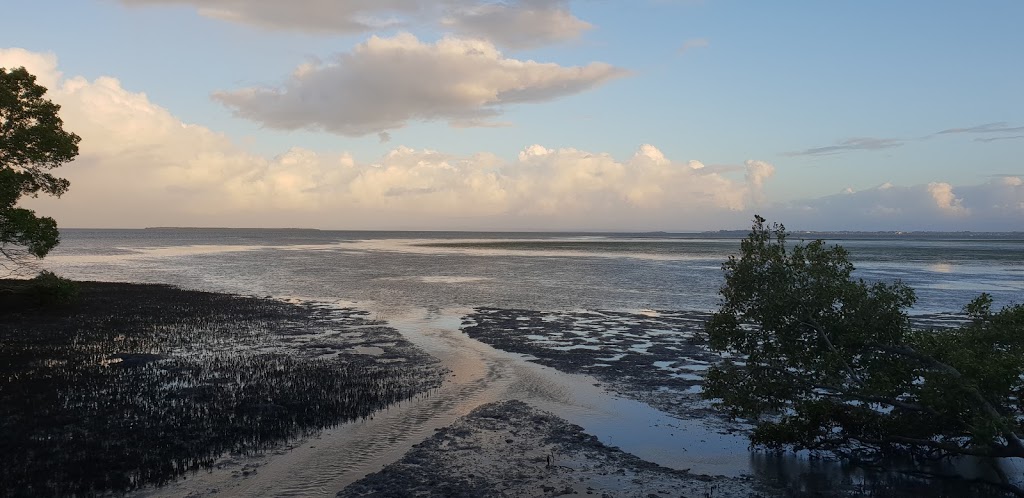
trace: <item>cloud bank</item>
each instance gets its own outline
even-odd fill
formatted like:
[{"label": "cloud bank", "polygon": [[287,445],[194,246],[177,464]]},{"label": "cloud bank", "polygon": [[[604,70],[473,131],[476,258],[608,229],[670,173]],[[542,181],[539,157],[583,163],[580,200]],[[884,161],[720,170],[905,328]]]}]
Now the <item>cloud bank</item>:
[{"label": "cloud bank", "polygon": [[774,219],[782,220],[790,227],[813,230],[923,230],[946,231],[1024,231],[1024,175],[996,177],[980,185],[954,186],[944,181],[912,186],[897,186],[887,183],[874,188],[857,191],[850,190],[836,195],[775,206],[766,211]]},{"label": "cloud bank", "polygon": [[593,26],[571,14],[566,0],[515,0],[503,2],[472,0],[296,0],[289,1],[270,0],[119,0],[127,6],[182,5],[194,7],[201,16],[270,29],[342,35],[359,34],[387,28],[407,28],[413,24],[427,24],[464,36],[487,39],[501,46],[512,48],[528,48],[575,39]]},{"label": "cloud bank", "polygon": [[507,58],[490,42],[448,37],[433,43],[425,43],[405,32],[390,38],[373,37],[327,63],[309,63],[299,66],[281,88],[251,88],[214,94],[214,98],[231,108],[237,115],[276,129],[313,129],[351,136],[360,136],[402,127],[410,121],[444,120],[455,126],[485,126],[507,106],[543,102],[582,92],[626,74],[625,70],[597,62],[581,67],[571,67]]},{"label": "cloud bank", "polygon": [[[59,104],[66,127],[83,136],[80,158],[58,171],[73,183],[70,192],[59,200],[38,199],[32,205],[57,218],[63,226],[140,226],[163,225],[237,226],[311,226],[331,228],[406,228],[535,229],[656,227],[666,223],[687,224],[679,216],[701,217],[709,213],[739,214],[748,209],[773,169],[764,162],[749,163],[747,179],[728,177],[695,161],[672,161],[654,146],[645,145],[627,159],[569,148],[549,149],[539,145],[526,146],[516,159],[507,160],[488,153],[463,156],[398,147],[376,161],[361,163],[348,154],[326,155],[296,147],[272,158],[250,153],[226,137],[203,126],[184,123],[141,93],[125,90],[117,79],[104,77],[91,81],[79,77],[66,79],[58,72],[55,56],[16,49],[0,51],[0,66],[26,66],[52,88],[49,97]],[[513,90],[513,101],[543,98],[550,92],[542,86]],[[532,79],[546,81],[543,73]]]},{"label": "cloud bank", "polygon": [[65,78],[59,71],[55,55],[0,48],[0,67],[25,66],[52,90],[47,95],[60,105],[66,128],[83,136],[80,158],[56,171],[72,181],[71,189],[62,199],[40,198],[29,204],[67,227],[212,226],[297,226],[346,229],[599,230],[665,230],[735,228],[746,226],[753,212],[761,212],[794,228],[1024,230],[1024,180],[1008,174],[977,186],[955,186],[941,182],[905,187],[891,185],[784,205],[771,205],[765,191],[778,166],[751,159],[738,168],[705,167],[701,161],[671,159],[654,145],[642,145],[629,157],[617,158],[605,153],[530,144],[512,159],[485,152],[464,156],[398,146],[375,161],[361,161],[348,154],[324,154],[296,147],[272,157],[254,154],[223,135],[200,125],[185,123],[141,93],[128,91],[114,78]]}]

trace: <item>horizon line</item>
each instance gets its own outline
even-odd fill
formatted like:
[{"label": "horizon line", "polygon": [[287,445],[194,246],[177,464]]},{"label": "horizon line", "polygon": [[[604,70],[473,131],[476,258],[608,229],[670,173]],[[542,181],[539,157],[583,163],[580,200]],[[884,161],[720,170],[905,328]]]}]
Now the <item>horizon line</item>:
[{"label": "horizon line", "polygon": [[[750,228],[694,230],[626,230],[604,229],[515,229],[497,230],[475,229],[346,229],[299,227],[245,227],[217,226],[153,226],[149,227],[62,227],[61,230],[227,230],[301,231],[336,232],[415,232],[482,233],[541,233],[616,234],[689,234],[748,233]],[[848,229],[820,230],[786,229],[788,234],[923,234],[991,234],[1024,235],[1024,230],[852,230]]]}]

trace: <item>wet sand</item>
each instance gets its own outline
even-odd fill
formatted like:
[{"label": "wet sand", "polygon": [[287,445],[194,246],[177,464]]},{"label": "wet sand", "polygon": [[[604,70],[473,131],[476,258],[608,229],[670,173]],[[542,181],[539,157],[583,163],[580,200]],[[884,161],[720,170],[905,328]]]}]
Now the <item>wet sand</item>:
[{"label": "wet sand", "polygon": [[[520,399],[535,408],[557,414],[561,425],[577,424],[600,437],[604,448],[615,446],[643,461],[661,463],[661,468],[694,469],[686,475],[709,474],[741,475],[748,470],[746,440],[739,436],[719,434],[699,424],[683,425],[680,421],[639,402],[617,397],[595,385],[592,377],[567,373],[529,361],[523,355],[502,351],[475,340],[460,331],[461,317],[470,310],[405,309],[379,314],[407,340],[439,361],[450,372],[441,387],[375,414],[372,419],[333,427],[287,451],[260,456],[225,458],[214,472],[203,472],[173,484],[144,492],[153,496],[202,496],[221,493],[233,496],[330,496],[371,473],[400,460],[407,451],[419,451],[418,445],[446,427],[460,423],[459,418],[488,403]],[[481,454],[490,453],[513,460],[520,457],[501,438],[497,446],[480,445]],[[501,475],[491,475],[491,491],[509,485]],[[534,438],[552,437],[545,427],[537,427]],[[747,487],[747,478],[724,479]],[[637,483],[624,481],[615,485],[623,490]],[[433,469],[435,461],[423,468]],[[605,462],[605,469],[616,463]]]},{"label": "wet sand", "polygon": [[692,497],[744,497],[761,495],[764,487],[751,480],[700,475],[656,465],[604,444],[581,428],[551,414],[534,408],[523,402],[515,400],[485,404],[417,446],[398,461],[346,488],[337,495],[346,498],[369,496],[410,496],[467,497],[492,496],[523,497],[541,496]]},{"label": "wet sand", "polygon": [[[528,355],[536,362],[565,372],[589,375],[603,382],[605,387],[619,394],[648,404],[681,419],[719,420],[710,405],[699,397],[704,373],[712,364],[720,361],[720,356],[709,349],[703,337],[703,325],[711,314],[698,312],[647,311],[643,313],[602,311],[549,312],[492,308],[477,308],[467,317],[462,330],[471,337],[503,350]],[[737,431],[738,426],[722,423],[723,430]]]}]

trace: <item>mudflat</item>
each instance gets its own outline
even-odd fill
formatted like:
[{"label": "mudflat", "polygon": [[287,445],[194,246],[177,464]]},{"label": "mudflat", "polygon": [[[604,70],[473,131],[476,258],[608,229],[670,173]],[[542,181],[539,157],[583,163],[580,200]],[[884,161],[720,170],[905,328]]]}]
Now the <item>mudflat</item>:
[{"label": "mudflat", "polygon": [[60,496],[129,491],[152,485],[161,485],[198,470],[211,468],[222,455],[261,452],[343,422],[365,418],[382,408],[438,386],[444,374],[435,361],[403,339],[398,332],[368,318],[360,311],[267,299],[177,289],[170,286],[80,282],[80,297],[74,305],[61,307],[34,307],[25,281],[2,281],[5,291],[0,296],[0,448],[0,496]]},{"label": "mudflat", "polygon": [[577,426],[516,399],[484,405],[419,444],[399,461],[346,487],[338,496],[347,498],[365,496],[427,496],[468,497],[491,496],[525,497],[540,496],[707,497],[744,497],[778,493],[750,479],[700,475],[659,466],[603,444]]}]

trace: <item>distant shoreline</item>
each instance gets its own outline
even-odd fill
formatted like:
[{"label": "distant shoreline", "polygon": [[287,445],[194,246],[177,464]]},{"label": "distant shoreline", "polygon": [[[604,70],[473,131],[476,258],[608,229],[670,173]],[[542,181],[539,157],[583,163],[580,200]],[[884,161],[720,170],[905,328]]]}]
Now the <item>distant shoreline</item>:
[{"label": "distant shoreline", "polygon": [[[674,238],[682,240],[695,238],[740,239],[745,238],[750,230],[682,231],[601,232],[583,231],[484,231],[454,230],[363,230],[284,227],[265,228],[225,227],[156,226],[140,228],[93,228],[71,227],[60,229],[71,231],[111,230],[164,232],[179,232],[194,231],[213,232],[217,231],[230,232],[294,232],[339,233],[452,234],[466,235],[467,237],[496,234],[528,237],[542,236],[601,237],[666,238]],[[787,232],[791,240],[823,239],[828,240],[1024,240],[1024,231],[956,231],[952,232],[940,231],[809,231],[794,230]]]},{"label": "distant shoreline", "polygon": [[[140,230],[166,230],[170,231],[175,230],[256,230],[279,231],[325,231],[317,228],[290,228],[274,227],[270,228],[222,227],[211,227],[161,226],[145,227]],[[122,230],[118,228],[105,228],[113,230]],[[90,229],[73,228],[77,230],[88,230]],[[91,230],[104,230],[103,228],[95,229]],[[133,230],[131,229],[123,229],[126,230]]]}]

